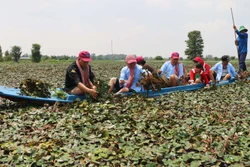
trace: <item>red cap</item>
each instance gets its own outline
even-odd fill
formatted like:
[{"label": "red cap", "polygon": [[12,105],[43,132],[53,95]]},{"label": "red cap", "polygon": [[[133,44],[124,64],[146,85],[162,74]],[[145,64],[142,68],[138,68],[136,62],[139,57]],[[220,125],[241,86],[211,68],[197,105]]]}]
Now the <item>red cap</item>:
[{"label": "red cap", "polygon": [[126,62],[127,64],[136,63],[136,60],[135,55],[127,55],[126,58]]},{"label": "red cap", "polygon": [[197,56],[193,59],[193,60],[198,62],[203,65],[204,63],[204,61],[201,57]]},{"label": "red cap", "polygon": [[179,53],[178,52],[174,52],[171,54],[171,58],[175,59],[179,59]]},{"label": "red cap", "polygon": [[81,51],[78,56],[78,58],[82,59],[83,61],[88,62],[92,61],[92,59],[90,57],[90,53],[87,51]]},{"label": "red cap", "polygon": [[136,61],[139,62],[144,60],[144,59],[141,55],[136,57]]}]

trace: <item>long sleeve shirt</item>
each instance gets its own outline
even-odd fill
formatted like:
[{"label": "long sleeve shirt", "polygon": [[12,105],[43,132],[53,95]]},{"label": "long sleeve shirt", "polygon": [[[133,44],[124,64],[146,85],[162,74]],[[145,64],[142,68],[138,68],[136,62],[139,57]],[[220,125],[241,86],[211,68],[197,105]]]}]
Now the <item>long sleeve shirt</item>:
[{"label": "long sleeve shirt", "polygon": [[[217,74],[216,79],[218,81],[220,81],[223,73],[223,67],[222,62],[218,62],[218,63],[214,65],[211,69],[211,70],[216,71]],[[228,63],[227,68],[228,73],[231,75],[231,78],[234,78],[237,74],[235,69],[231,63]]]},{"label": "long sleeve shirt", "polygon": [[245,53],[247,53],[248,49],[247,50],[248,38],[248,34],[246,32],[242,33],[237,30],[234,32],[236,32],[238,36],[237,39],[239,45],[238,46],[238,54]]}]

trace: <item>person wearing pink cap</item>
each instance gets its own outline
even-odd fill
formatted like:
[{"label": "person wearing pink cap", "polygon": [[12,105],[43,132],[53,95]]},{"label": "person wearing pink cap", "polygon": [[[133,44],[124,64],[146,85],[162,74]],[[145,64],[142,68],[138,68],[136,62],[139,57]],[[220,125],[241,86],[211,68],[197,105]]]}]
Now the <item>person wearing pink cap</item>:
[{"label": "person wearing pink cap", "polygon": [[175,52],[174,51],[171,55],[171,60],[164,63],[161,68],[162,69],[158,70],[158,74],[163,75],[168,79],[170,84],[169,86],[175,86],[179,85],[181,80],[184,81],[185,79],[185,69],[182,63],[179,62],[179,53]]},{"label": "person wearing pink cap", "polygon": [[98,94],[95,87],[92,82],[91,79],[93,76],[91,69],[90,65],[89,67],[89,62],[92,61],[90,57],[90,53],[87,51],[81,51],[78,56],[77,60],[73,63],[67,68],[64,91],[70,94],[82,95],[86,93],[88,93],[94,98],[96,98]]},{"label": "person wearing pink cap", "polygon": [[156,70],[147,64],[143,57],[144,56],[137,56],[136,58],[137,64],[142,66],[143,69],[146,69],[152,73],[156,73]]},{"label": "person wearing pink cap", "polygon": [[141,78],[141,73],[145,72],[144,71],[141,66],[136,64],[136,57],[133,55],[127,55],[126,58],[126,62],[127,66],[123,67],[120,74],[120,78],[119,79],[114,77],[110,79],[109,85],[110,83],[110,89],[108,90],[108,94],[109,93],[113,92],[113,90],[117,91],[116,95],[117,94],[125,92],[138,92],[143,90],[143,87],[137,84]]}]

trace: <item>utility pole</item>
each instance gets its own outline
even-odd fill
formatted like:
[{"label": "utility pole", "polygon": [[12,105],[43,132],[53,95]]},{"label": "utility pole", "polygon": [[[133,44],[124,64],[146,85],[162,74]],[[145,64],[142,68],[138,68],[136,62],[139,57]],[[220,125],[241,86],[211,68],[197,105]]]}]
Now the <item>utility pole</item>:
[{"label": "utility pole", "polygon": [[113,43],[111,39],[111,52],[113,56]]}]

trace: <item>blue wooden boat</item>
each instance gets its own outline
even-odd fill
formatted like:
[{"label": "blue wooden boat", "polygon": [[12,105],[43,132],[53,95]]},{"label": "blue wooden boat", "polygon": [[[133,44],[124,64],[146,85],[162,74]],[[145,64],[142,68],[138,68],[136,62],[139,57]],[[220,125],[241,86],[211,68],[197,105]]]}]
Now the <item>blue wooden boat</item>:
[{"label": "blue wooden boat", "polygon": [[[39,104],[48,103],[53,103],[57,102],[64,103],[71,103],[77,99],[82,100],[86,99],[84,95],[78,96],[80,95],[73,95],[67,94],[66,99],[61,99],[57,97],[53,96],[53,92],[51,92],[52,96],[49,98],[45,98],[37,97],[22,95],[20,93],[20,89],[18,88],[12,88],[4,86],[0,86],[0,97],[2,97],[10,100],[16,102],[35,103]],[[151,91],[153,90],[137,92],[138,93],[146,97],[154,97],[162,95],[165,95],[174,92],[187,91],[191,91],[200,89],[206,86],[205,85],[204,83],[199,83],[201,84],[189,85],[178,86],[174,87],[162,88],[161,91]],[[230,79],[232,80],[225,81],[221,81],[218,83],[216,83],[216,86],[219,86],[229,84],[235,81],[235,79]],[[129,96],[133,94],[132,92],[127,92],[129,93],[121,93],[121,96]]]},{"label": "blue wooden boat", "polygon": [[[153,90],[137,92],[138,93],[144,95],[142,96],[150,97],[154,97],[162,95],[165,95],[170,93],[177,92],[189,91],[198,90],[205,87],[205,83],[201,83],[199,84],[187,85],[171,87],[163,88],[162,87],[161,91],[151,91]],[[232,79],[224,81],[221,81],[215,84],[216,86],[220,86],[229,84],[235,82],[235,78],[232,78]],[[118,95],[125,96],[129,96],[133,94],[133,92],[129,92],[127,93],[121,93]],[[212,85],[212,83],[209,84]]]},{"label": "blue wooden boat", "polygon": [[77,99],[81,100],[85,99],[85,96],[83,95],[74,95],[66,94],[66,99],[61,99],[54,96],[53,97],[53,92],[51,92],[52,96],[49,98],[36,97],[23,95],[20,94],[20,89],[18,88],[12,88],[4,86],[0,86],[0,97],[2,97],[10,100],[16,102],[34,103],[40,104],[41,103],[53,103],[57,102],[64,103],[70,103],[76,100]]}]

